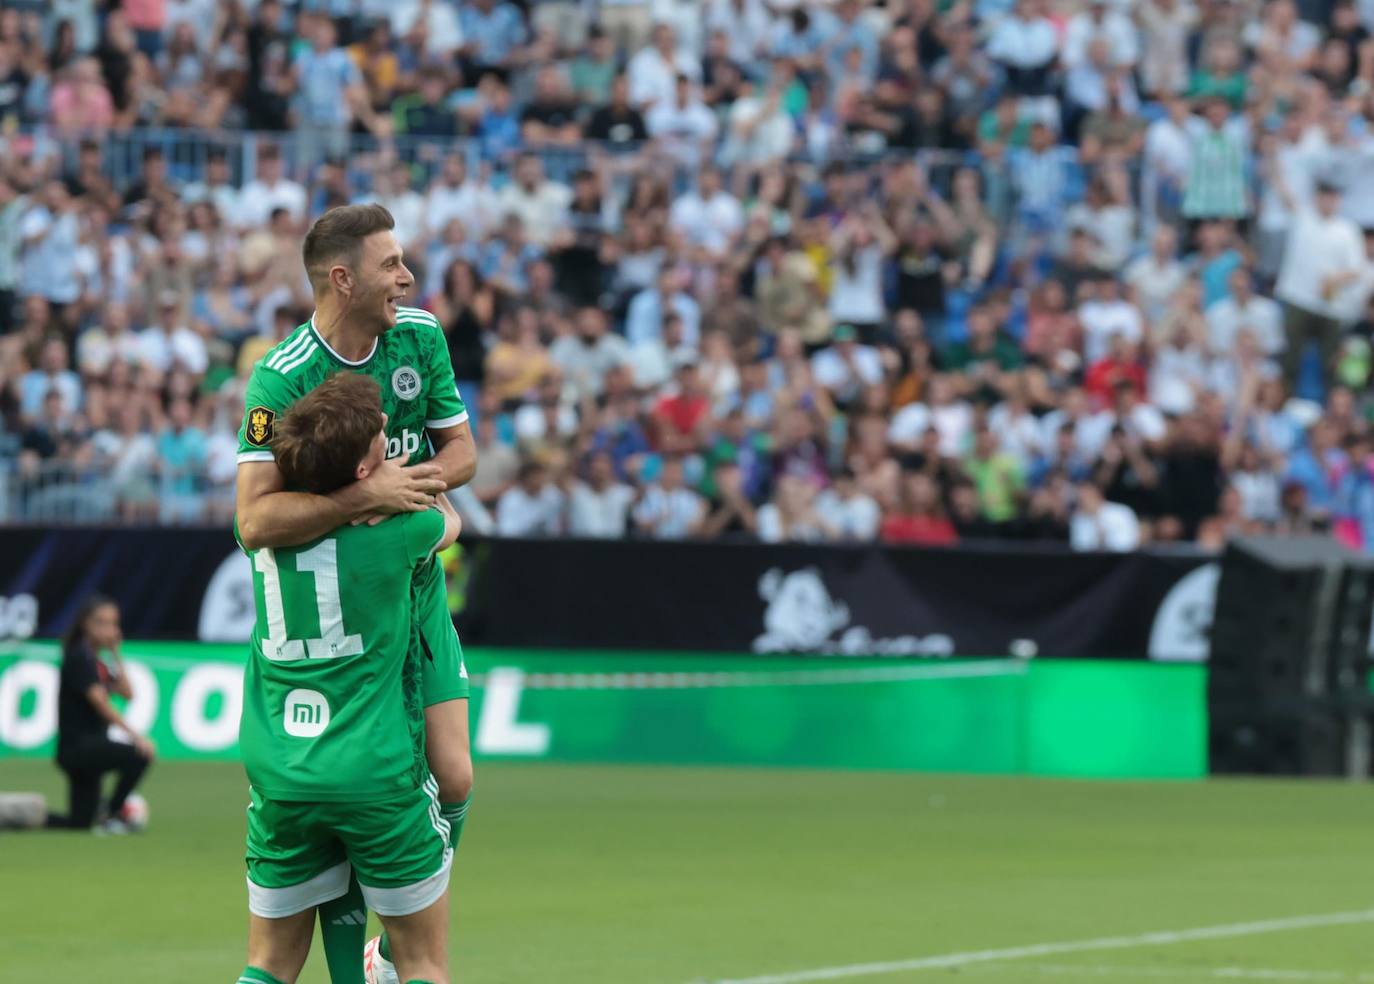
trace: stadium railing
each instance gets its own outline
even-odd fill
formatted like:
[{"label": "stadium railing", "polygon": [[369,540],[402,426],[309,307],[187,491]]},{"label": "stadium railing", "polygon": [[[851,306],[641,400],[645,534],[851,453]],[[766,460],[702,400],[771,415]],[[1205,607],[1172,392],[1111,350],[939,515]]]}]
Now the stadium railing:
[{"label": "stadium railing", "polygon": [[28,524],[175,525],[201,525],[228,521],[233,513],[233,484],[215,483],[203,472],[176,478],[110,467],[108,463],[55,459],[39,462],[14,459],[0,465],[0,522]]},{"label": "stadium railing", "polygon": [[[472,175],[487,171],[497,185],[505,181],[515,153],[493,158],[485,155],[479,138],[445,138],[399,134],[381,140],[368,134],[342,134],[325,138],[307,131],[270,132],[147,128],[97,134],[61,132],[49,127],[33,127],[0,137],[0,154],[59,156],[66,169],[74,166],[83,137],[99,137],[106,176],[119,188],[138,180],[145,152],[150,148],[161,150],[173,181],[188,183],[202,180],[211,154],[225,154],[233,183],[240,186],[255,177],[259,152],[270,143],[281,151],[291,177],[304,182],[326,160],[342,161],[348,168],[355,193],[366,194],[377,163],[400,161],[411,165],[414,186],[423,188],[451,154],[463,156]],[[994,213],[1003,212],[1008,220],[1016,215],[1018,186],[1008,157],[990,161],[975,151],[927,148],[914,151],[870,150],[854,142],[840,140],[824,155],[812,153],[804,140],[786,162],[818,169],[834,163],[877,169],[887,163],[916,161],[924,167],[934,188],[948,195],[953,174],[963,166],[977,167],[983,175],[985,199]],[[626,162],[651,161],[655,175],[672,175],[676,191],[689,184],[696,162],[657,143],[634,146],[586,142],[568,147],[533,146],[526,149],[540,158],[550,179],[568,182],[577,170],[601,165],[620,182],[636,169]],[[1074,147],[1059,148],[1065,167],[1064,197],[1076,201],[1099,165],[1081,162]],[[1124,161],[1133,200],[1151,212],[1155,194],[1152,181],[1137,160]],[[716,148],[715,159],[729,175],[741,167],[757,169],[758,163],[732,161],[730,152],[723,146]]]}]

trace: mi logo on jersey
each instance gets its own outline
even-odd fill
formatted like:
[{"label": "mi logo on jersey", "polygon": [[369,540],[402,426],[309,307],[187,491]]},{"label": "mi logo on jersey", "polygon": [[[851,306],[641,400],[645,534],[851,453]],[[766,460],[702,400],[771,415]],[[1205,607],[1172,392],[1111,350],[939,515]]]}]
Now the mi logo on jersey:
[{"label": "mi logo on jersey", "polygon": [[388,459],[394,458],[404,454],[407,459],[420,448],[420,436],[404,428],[400,436],[389,437],[387,442],[386,455]]},{"label": "mi logo on jersey", "polygon": [[393,372],[391,380],[393,390],[397,397],[406,401],[414,400],[419,394],[421,386],[420,376],[416,370],[409,366],[401,366]]},{"label": "mi logo on jersey", "polygon": [[272,440],[275,412],[263,406],[254,406],[248,411],[245,431],[247,442],[255,447],[265,447]]},{"label": "mi logo on jersey", "polygon": [[326,698],[318,692],[306,689],[294,689],[288,693],[285,702],[283,725],[287,734],[297,737],[308,738],[316,737],[324,731],[330,720],[330,710]]}]

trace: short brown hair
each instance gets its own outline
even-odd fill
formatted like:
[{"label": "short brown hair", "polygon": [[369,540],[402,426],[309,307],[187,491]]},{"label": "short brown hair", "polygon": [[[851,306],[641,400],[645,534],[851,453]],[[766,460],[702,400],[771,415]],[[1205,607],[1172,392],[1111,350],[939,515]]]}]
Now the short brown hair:
[{"label": "short brown hair", "polygon": [[380,387],[375,379],[355,373],[338,373],[328,378],[291,406],[275,425],[270,447],[288,490],[327,494],[352,482],[358,465],[367,455],[375,438],[384,426]]},{"label": "short brown hair", "polygon": [[369,235],[394,228],[394,219],[390,212],[380,204],[370,204],[339,206],[328,210],[312,225],[305,238],[303,246],[303,260],[307,274],[313,286],[319,288],[327,281],[329,268],[336,261],[344,259],[351,264],[356,264],[362,241]]}]

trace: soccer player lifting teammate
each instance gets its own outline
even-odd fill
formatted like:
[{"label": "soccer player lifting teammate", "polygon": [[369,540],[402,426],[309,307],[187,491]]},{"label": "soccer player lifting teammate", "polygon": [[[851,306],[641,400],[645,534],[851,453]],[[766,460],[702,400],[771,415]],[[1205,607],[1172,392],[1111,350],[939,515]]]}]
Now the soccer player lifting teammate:
[{"label": "soccer player lifting teammate", "polygon": [[[374,523],[386,515],[428,509],[435,495],[469,481],[476,468],[476,452],[440,325],[430,313],[399,305],[414,282],[392,230],[395,222],[385,208],[374,204],[333,208],[316,221],[305,238],[303,259],[315,296],[315,313],[256,364],[247,386],[244,421],[239,436],[236,518],[240,540],[246,549],[296,547],[350,523]],[[386,460],[365,477],[326,494],[288,489],[274,460],[272,443],[277,420],[294,402],[339,371],[354,371],[377,381],[387,419]],[[422,686],[428,767],[437,781],[442,815],[450,825],[455,849],[465,818],[473,779],[468,736],[468,683],[459,642],[451,621],[441,565],[433,560],[417,573],[414,644],[422,653]],[[366,922],[361,892],[355,882],[346,896],[319,907],[322,933],[333,984],[362,984],[362,953]],[[389,941],[385,935],[370,957],[377,980],[389,982]],[[410,574],[399,566],[395,576],[404,580]]]},{"label": "soccer player lifting teammate", "polygon": [[[291,984],[308,957],[316,907],[344,896],[355,874],[367,904],[378,912],[394,939],[397,969],[407,981],[447,984],[448,877],[453,857],[449,823],[441,816],[437,785],[426,766],[421,681],[423,656],[410,641],[420,627],[413,588],[424,586],[420,573],[459,533],[459,519],[442,496],[433,508],[396,517],[376,525],[346,525],[296,547],[250,549],[257,612],[246,673],[240,740],[251,796],[247,822],[247,858],[250,913],[249,958],[238,984]],[[388,440],[377,382],[349,372],[326,379],[277,420],[271,447],[286,487],[320,495],[374,474],[384,464]]]}]

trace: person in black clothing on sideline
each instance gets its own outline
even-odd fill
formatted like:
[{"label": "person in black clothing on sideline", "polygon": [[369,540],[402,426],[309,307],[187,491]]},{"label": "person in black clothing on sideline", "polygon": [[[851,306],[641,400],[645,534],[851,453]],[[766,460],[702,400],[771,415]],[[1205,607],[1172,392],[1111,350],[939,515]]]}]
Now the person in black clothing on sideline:
[{"label": "person in black clothing on sideline", "polygon": [[[100,805],[102,781],[108,772],[119,775],[103,826],[110,832],[124,832],[118,819],[121,809],[155,757],[152,742],[134,732],[111,701],[111,692],[126,699],[133,695],[119,653],[122,639],[118,606],[110,599],[96,595],[84,601],[63,640],[59,691],[57,761],[69,780],[69,813],[65,815],[49,814],[46,824],[51,828],[88,829],[94,825]],[[112,741],[107,733],[112,724],[131,736],[132,743]],[[108,650],[115,659],[111,670],[98,656]]]}]

